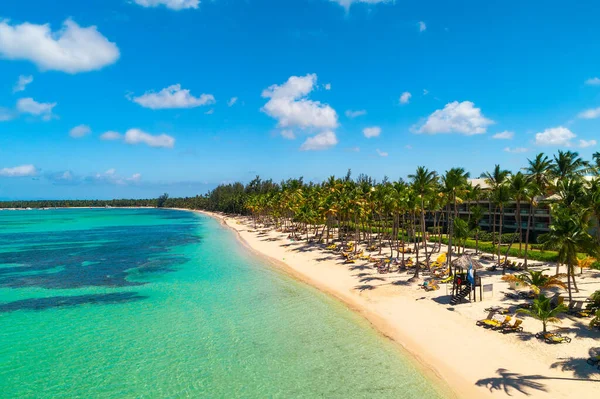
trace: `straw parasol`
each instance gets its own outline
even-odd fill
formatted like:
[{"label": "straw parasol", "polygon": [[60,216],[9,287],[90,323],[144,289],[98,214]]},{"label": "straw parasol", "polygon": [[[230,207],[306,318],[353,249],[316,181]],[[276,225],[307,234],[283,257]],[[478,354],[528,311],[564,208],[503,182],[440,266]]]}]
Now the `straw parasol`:
[{"label": "straw parasol", "polygon": [[472,262],[472,264],[474,269],[477,270],[483,269],[485,267],[477,260],[472,258],[471,256],[467,255],[463,255],[458,258],[452,262],[453,266],[463,267],[461,268],[466,269],[467,269]]}]

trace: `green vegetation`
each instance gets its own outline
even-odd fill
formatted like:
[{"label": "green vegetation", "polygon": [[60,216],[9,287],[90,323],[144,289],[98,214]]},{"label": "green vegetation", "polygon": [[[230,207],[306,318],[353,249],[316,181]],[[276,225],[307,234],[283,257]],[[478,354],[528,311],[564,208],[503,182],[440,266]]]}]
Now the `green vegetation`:
[{"label": "green vegetation", "polygon": [[[538,155],[520,172],[513,173],[496,165],[491,172],[484,173],[485,187],[468,183],[470,174],[462,168],[452,168],[441,175],[422,166],[417,167],[415,173],[408,176],[410,180],[378,181],[363,174],[353,180],[350,171],[342,178],[332,176],[322,183],[305,182],[303,178],[291,179],[277,183],[257,177],[248,184],[236,183],[221,185],[205,195],[186,198],[171,198],[165,194],[157,199],[98,201],[32,201],[0,203],[0,207],[30,208],[70,206],[145,206],[172,207],[251,215],[255,224],[261,223],[289,232],[292,238],[324,241],[339,240],[344,245],[350,242],[363,242],[387,252],[393,257],[404,257],[408,251],[429,265],[431,254],[437,252],[443,242],[453,248],[448,257],[449,266],[454,253],[463,251],[467,247],[498,254],[498,265],[505,273],[507,255],[523,257],[525,269],[530,258],[540,261],[557,261],[568,266],[568,290],[576,289],[575,266],[585,267],[577,260],[590,256],[586,267],[598,267],[600,228],[592,229],[600,215],[600,153],[594,154],[594,162],[583,161],[576,152],[560,151],[551,159],[542,153]],[[530,243],[532,228],[537,223],[534,217],[541,207],[551,212],[552,223],[547,227],[548,233],[538,237],[538,243]],[[482,230],[486,224],[491,227],[489,233]],[[427,243],[436,243],[438,247],[431,248]]]},{"label": "green vegetation", "polygon": [[563,313],[565,313],[568,309],[563,303],[555,307],[552,306],[550,299],[541,294],[533,301],[532,309],[518,309],[516,312],[528,315],[542,322],[543,328],[543,333],[547,333],[547,323],[558,324],[561,322],[558,316]]}]

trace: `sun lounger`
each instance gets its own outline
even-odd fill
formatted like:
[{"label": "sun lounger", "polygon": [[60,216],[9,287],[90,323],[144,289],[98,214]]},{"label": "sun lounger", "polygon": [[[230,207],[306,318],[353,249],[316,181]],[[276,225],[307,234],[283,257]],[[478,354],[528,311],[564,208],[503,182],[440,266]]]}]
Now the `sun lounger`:
[{"label": "sun lounger", "polygon": [[480,326],[487,328],[498,329],[502,328],[507,325],[510,321],[511,320],[511,316],[506,316],[504,320],[500,321],[496,319],[490,318],[482,320],[477,321],[475,325]]},{"label": "sun lounger", "polygon": [[582,301],[573,301],[572,304],[569,308],[568,314],[578,317],[589,317],[591,316],[591,312],[585,308],[585,303]]},{"label": "sun lounger", "polygon": [[534,335],[538,339],[543,339],[545,342],[550,343],[565,343],[563,342],[569,343],[571,342],[571,338],[562,336],[560,333],[546,333],[540,332]]},{"label": "sun lounger", "polygon": [[553,334],[553,335],[548,336],[545,338],[545,342],[554,344],[559,343],[569,343],[571,342],[571,338],[558,335],[557,334]]},{"label": "sun lounger", "polygon": [[523,320],[519,319],[516,319],[513,325],[507,325],[503,327],[502,328],[502,333],[518,332],[522,332],[523,331],[523,327],[521,327]]}]

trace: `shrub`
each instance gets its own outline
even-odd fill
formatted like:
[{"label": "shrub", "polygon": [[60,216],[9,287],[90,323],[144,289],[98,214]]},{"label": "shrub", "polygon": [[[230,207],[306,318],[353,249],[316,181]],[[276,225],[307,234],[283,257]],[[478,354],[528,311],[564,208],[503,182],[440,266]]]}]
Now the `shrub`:
[{"label": "shrub", "polygon": [[[478,235],[480,241],[486,241],[493,242],[491,241],[497,242],[498,233],[486,232],[480,232]],[[506,233],[501,235],[502,243],[509,243],[513,242],[518,243],[519,241],[519,233]],[[469,236],[474,239],[475,237],[475,233],[473,233]]]},{"label": "shrub", "polygon": [[[558,257],[557,253],[554,251],[547,251],[529,250],[528,255],[528,259],[537,261],[548,262],[556,261]],[[495,254],[497,253],[497,246],[487,241],[480,241],[478,247],[480,251]],[[524,257],[524,251],[519,252],[518,247],[512,246],[508,253],[509,256],[518,257]],[[471,249],[476,249],[476,241],[472,239],[467,239],[464,246]],[[507,246],[503,245],[500,251],[501,255],[505,255]],[[442,242],[447,245],[448,241],[447,237],[443,237]]]}]

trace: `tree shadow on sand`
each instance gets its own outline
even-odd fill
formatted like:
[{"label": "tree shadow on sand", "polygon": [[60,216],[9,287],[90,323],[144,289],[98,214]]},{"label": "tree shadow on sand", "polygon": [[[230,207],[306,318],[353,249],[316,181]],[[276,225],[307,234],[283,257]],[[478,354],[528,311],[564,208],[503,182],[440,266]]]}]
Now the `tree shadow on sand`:
[{"label": "tree shadow on sand", "polygon": [[599,347],[589,349],[589,358],[578,358],[570,357],[561,359],[550,366],[553,369],[559,369],[562,371],[571,371],[576,377],[588,379],[593,378],[600,378],[600,371],[598,368],[587,363],[587,359],[596,356],[600,354],[600,347]]},{"label": "tree shadow on sand", "polygon": [[515,391],[527,396],[531,396],[534,391],[548,392],[546,385],[540,382],[540,380],[566,380],[577,381],[600,382],[596,380],[592,380],[585,378],[572,378],[550,377],[537,374],[535,375],[526,375],[511,372],[501,367],[497,372],[499,376],[477,380],[476,384],[477,386],[489,388],[490,392],[497,391],[503,391],[507,396],[512,396]]}]

